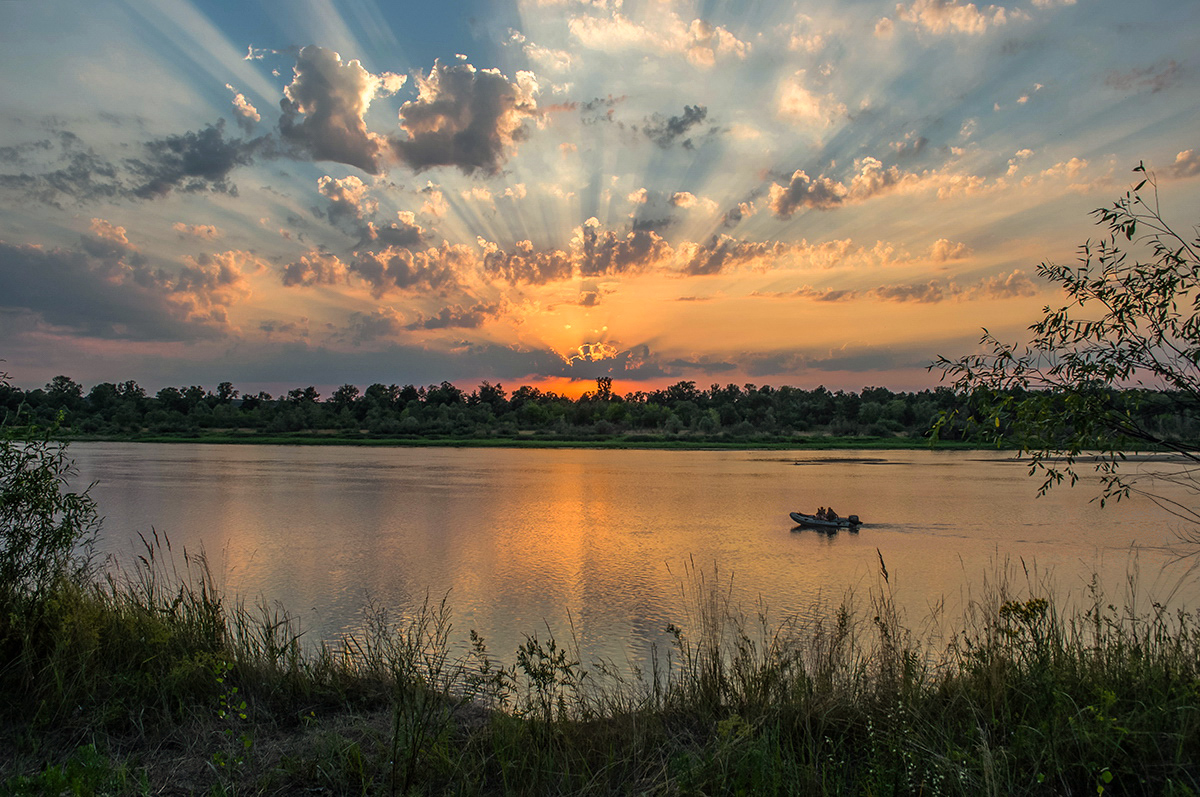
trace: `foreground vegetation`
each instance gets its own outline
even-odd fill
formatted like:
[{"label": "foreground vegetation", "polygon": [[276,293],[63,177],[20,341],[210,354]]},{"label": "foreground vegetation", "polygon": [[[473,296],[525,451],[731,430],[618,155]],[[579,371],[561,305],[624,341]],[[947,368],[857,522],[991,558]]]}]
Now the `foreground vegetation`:
[{"label": "foreground vegetation", "polygon": [[374,609],[364,631],[330,644],[304,646],[296,624],[280,608],[252,607],[221,593],[203,557],[171,550],[169,539],[153,536],[131,565],[96,567],[86,551],[99,517],[88,495],[66,492],[63,448],[45,436],[21,441],[0,437],[0,717],[0,793],[5,794],[765,794],[1200,794],[1200,617],[1160,606],[1116,608],[1098,593],[1084,610],[1062,611],[1035,580],[1017,589],[1000,578],[948,632],[941,622],[918,634],[897,614],[882,557],[879,586],[859,608],[852,599],[819,613],[812,623],[742,613],[718,574],[690,570],[684,580],[691,610],[667,628],[673,644],[650,655],[642,671],[581,659],[575,644],[536,634],[497,657],[476,634],[456,634],[449,604],[435,600],[402,617]]},{"label": "foreground vegetation", "polygon": [[449,606],[434,601],[395,621],[379,610],[367,632],[306,652],[287,616],[230,601],[217,590],[202,558],[184,556],[177,571],[166,542],[151,540],[131,571],[58,579],[35,606],[4,616],[0,754],[0,792],[11,794],[533,794],[1194,794],[1200,791],[1200,627],[1195,616],[1154,605],[1146,615],[1111,607],[1100,594],[1084,612],[1064,614],[1032,584],[1015,592],[1004,582],[977,601],[954,633],[920,637],[901,621],[890,599],[886,571],[861,612],[850,601],[810,623],[778,623],[740,612],[715,574],[689,573],[692,611],[672,626],[674,645],[643,673],[580,661],[573,644],[533,635],[501,665],[474,634],[470,648],[456,643]]}]

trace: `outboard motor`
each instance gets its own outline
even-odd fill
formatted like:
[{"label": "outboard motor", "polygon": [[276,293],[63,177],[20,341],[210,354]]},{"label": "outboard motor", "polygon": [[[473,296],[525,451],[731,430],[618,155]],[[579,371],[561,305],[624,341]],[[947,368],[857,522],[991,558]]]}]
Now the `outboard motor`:
[{"label": "outboard motor", "polygon": [[847,519],[852,525],[857,525],[861,523],[857,515],[850,515]]}]

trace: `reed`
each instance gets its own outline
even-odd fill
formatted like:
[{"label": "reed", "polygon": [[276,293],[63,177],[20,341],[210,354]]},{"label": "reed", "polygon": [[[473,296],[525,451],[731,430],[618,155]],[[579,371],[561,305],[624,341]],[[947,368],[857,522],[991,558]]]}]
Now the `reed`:
[{"label": "reed", "polygon": [[3,621],[4,658],[0,679],[0,794],[290,794],[304,791],[345,794],[1043,794],[1194,794],[1200,792],[1200,633],[1195,614],[1151,602],[1142,609],[1135,591],[1113,603],[1095,585],[1080,609],[1056,603],[1051,583],[1001,566],[955,622],[929,617],[914,630],[896,608],[885,563],[870,593],[825,607],[809,620],[773,619],[761,604],[744,611],[732,598],[730,576],[689,565],[678,579],[689,609],[671,627],[671,647],[650,657],[647,672],[582,659],[576,640],[531,633],[512,654],[495,656],[477,634],[457,635],[449,601],[430,598],[405,616],[373,607],[362,630],[334,644],[302,646],[299,625],[279,607],[251,606],[223,594],[202,553],[174,552],[166,536],[151,535],[133,564],[65,575],[51,586],[36,611],[9,612]]}]

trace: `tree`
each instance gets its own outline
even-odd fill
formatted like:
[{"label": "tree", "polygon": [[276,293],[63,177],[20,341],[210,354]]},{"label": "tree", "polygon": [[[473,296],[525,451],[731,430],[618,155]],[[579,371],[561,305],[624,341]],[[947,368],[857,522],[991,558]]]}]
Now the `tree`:
[{"label": "tree", "polygon": [[[1198,441],[1175,432],[1186,427],[1158,424],[1146,404],[1154,397],[1166,396],[1176,414],[1195,418],[1200,404],[1200,239],[1187,240],[1162,217],[1155,178],[1139,163],[1140,181],[1113,205],[1092,211],[1097,223],[1109,232],[1103,239],[1083,243],[1077,265],[1039,264],[1038,275],[1062,286],[1069,302],[1059,308],[1044,307],[1042,319],[1029,327],[1033,338],[1022,346],[1008,345],[984,329],[983,352],[952,360],[941,356],[932,366],[953,380],[954,390],[969,397],[966,412],[978,435],[999,445],[1015,445],[1030,461],[1030,473],[1042,476],[1041,494],[1065,480],[1073,484],[1078,478],[1076,467],[1085,452],[1096,457],[1094,466],[1102,482],[1101,503],[1139,493],[1190,522],[1200,523],[1200,506],[1165,497],[1152,479],[1181,483],[1193,495],[1200,495],[1200,484],[1194,478],[1200,459]],[[1186,466],[1135,475],[1120,469],[1128,449],[1143,447],[1176,453]],[[937,425],[953,422],[953,412],[943,414]]]},{"label": "tree", "polygon": [[[71,463],[66,454],[66,445],[52,440],[50,430],[27,430],[19,436],[6,424],[0,426],[0,638],[2,642],[13,610],[25,602],[40,602],[60,578],[85,565],[87,559],[76,552],[94,537],[100,522],[95,504],[85,491],[79,493],[67,491],[67,479],[71,472]],[[7,375],[0,372],[0,386],[9,387]]]}]

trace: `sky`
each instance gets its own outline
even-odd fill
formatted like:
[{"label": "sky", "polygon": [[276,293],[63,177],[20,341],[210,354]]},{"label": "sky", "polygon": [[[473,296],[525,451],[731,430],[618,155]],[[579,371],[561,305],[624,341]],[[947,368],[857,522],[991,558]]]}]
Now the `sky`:
[{"label": "sky", "polygon": [[1060,295],[1035,273],[1038,263],[1072,261],[1080,244],[1101,234],[1088,214],[1130,188],[1139,161],[1154,172],[1167,219],[1190,232],[1200,200],[1200,5],[1193,0],[1019,0],[999,6],[944,0],[874,1],[501,0],[433,4],[368,0],[69,0],[0,0],[0,367],[27,388],[63,373],[86,385],[135,379],[146,388],[230,381],[244,391],[350,384],[528,384],[575,394],[607,375],[621,393],[679,382],[920,389],[939,383],[930,361],[974,352],[983,328],[1013,341]]}]

